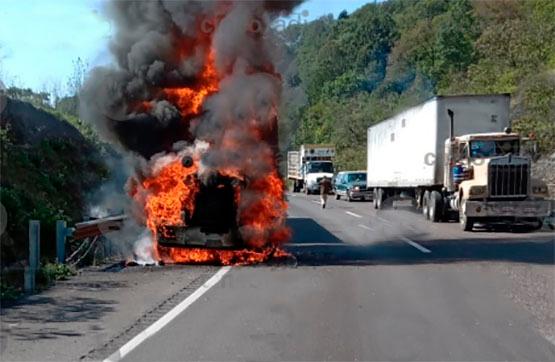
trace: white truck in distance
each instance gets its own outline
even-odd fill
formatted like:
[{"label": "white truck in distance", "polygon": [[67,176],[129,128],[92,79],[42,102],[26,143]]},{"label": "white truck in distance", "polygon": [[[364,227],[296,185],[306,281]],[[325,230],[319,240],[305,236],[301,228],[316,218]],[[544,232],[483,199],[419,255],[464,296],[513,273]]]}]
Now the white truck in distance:
[{"label": "white truck in distance", "polygon": [[463,229],[468,232],[476,224],[502,221],[521,222],[539,228],[549,213],[550,204],[546,199],[548,191],[545,183],[531,178],[531,158],[520,155],[521,137],[510,130],[509,111],[510,95],[496,95],[438,96],[368,128],[367,185],[373,189],[374,207],[378,209],[402,193],[413,198],[415,206],[421,209],[425,218],[435,222],[458,218]]},{"label": "white truck in distance", "polygon": [[301,146],[299,151],[289,151],[287,159],[287,170],[288,180],[291,180],[293,184],[293,192],[300,192],[302,189],[307,194],[319,192],[319,183],[324,176],[332,179],[334,172],[333,162],[335,157],[335,148],[333,145],[321,144],[305,144]]}]

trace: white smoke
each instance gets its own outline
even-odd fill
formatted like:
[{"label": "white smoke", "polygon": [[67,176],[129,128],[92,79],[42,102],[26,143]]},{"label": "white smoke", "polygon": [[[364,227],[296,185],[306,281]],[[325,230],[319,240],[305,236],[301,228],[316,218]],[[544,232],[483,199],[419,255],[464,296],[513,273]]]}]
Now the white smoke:
[{"label": "white smoke", "polygon": [[157,264],[157,260],[153,254],[153,239],[152,234],[149,229],[145,229],[140,235],[138,239],[135,242],[133,247],[134,261],[140,265],[150,265]]}]

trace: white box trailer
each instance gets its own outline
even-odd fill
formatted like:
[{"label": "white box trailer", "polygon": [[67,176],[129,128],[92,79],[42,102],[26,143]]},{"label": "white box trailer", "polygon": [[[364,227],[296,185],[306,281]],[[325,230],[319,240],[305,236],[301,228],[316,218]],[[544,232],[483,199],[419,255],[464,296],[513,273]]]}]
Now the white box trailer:
[{"label": "white box trailer", "polygon": [[335,146],[330,144],[303,144],[300,148],[300,152],[301,160],[303,164],[307,162],[316,161],[333,161],[335,157]]},{"label": "white box trailer", "polygon": [[445,142],[450,136],[450,122],[447,112],[447,108],[455,112],[454,132],[455,136],[476,133],[500,132],[510,125],[509,115],[510,97],[507,93],[500,95],[481,95],[437,96],[421,104],[411,108],[368,128],[367,135],[367,183],[368,187],[397,187],[406,188],[422,186],[440,185],[444,183],[444,152]]},{"label": "white box trailer", "polygon": [[288,179],[293,180],[298,180],[302,179],[300,153],[299,151],[289,151],[287,155],[287,175]]},{"label": "white box trailer", "polygon": [[457,217],[464,230],[471,230],[475,224],[504,221],[529,223],[535,227],[541,227],[543,220],[549,213],[549,204],[546,199],[548,186],[530,176],[531,158],[520,154],[521,136],[511,131],[509,118],[510,94],[490,95],[437,96],[368,128],[367,185],[373,189],[374,207],[378,209],[404,193],[412,197],[415,205],[422,210],[425,219],[437,222]]}]

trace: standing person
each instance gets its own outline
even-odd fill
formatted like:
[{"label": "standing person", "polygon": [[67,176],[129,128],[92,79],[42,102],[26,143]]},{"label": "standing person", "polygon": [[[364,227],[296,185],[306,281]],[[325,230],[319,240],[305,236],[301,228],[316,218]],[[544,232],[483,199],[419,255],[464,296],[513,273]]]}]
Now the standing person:
[{"label": "standing person", "polygon": [[325,175],[322,180],[320,182],[320,191],[322,208],[326,208],[327,197],[331,189],[331,181]]}]

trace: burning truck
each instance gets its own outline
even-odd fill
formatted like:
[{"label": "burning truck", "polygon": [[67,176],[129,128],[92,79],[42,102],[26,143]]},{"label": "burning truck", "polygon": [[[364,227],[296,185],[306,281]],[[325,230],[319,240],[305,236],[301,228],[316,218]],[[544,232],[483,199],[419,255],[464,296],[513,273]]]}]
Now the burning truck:
[{"label": "burning truck", "polygon": [[278,105],[280,100],[281,78],[276,69],[275,37],[269,24],[277,17],[291,10],[295,2],[264,1],[256,2],[232,1],[211,2],[175,1],[163,2],[127,1],[109,3],[105,12],[114,24],[115,32],[110,48],[116,64],[111,67],[96,68],[91,72],[81,95],[81,111],[84,118],[93,122],[101,135],[115,145],[130,161],[133,171],[127,183],[127,191],[133,201],[132,215],[149,229],[152,240],[152,252],[156,259],[172,262],[218,262],[224,264],[263,261],[290,236],[285,224],[286,206],[283,181],[278,171]]}]

